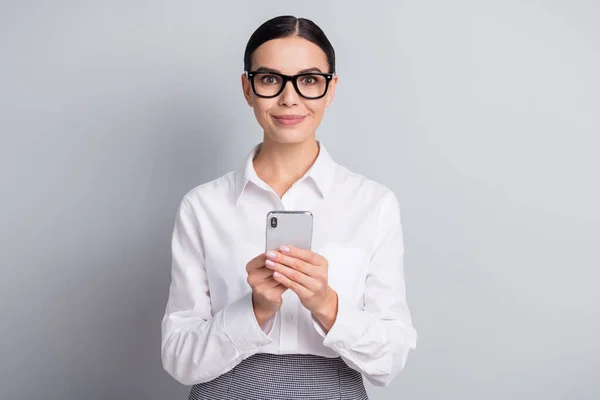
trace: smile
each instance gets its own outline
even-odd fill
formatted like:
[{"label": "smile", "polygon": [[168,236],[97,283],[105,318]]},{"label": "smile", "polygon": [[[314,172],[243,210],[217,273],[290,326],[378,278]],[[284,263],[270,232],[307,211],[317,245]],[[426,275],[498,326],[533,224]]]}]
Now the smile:
[{"label": "smile", "polygon": [[302,122],[305,118],[305,116],[299,115],[282,115],[278,116],[273,116],[276,122],[282,125],[289,126],[297,125]]}]

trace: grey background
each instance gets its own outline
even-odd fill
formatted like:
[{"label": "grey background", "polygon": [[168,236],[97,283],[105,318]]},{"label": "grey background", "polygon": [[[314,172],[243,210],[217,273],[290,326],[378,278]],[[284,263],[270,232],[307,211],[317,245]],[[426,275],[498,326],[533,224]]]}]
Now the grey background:
[{"label": "grey background", "polygon": [[185,399],[189,390],[163,372],[160,360],[160,322],[167,297],[170,262],[170,236],[177,204],[185,192],[236,167],[262,134],[243,98],[239,82],[244,47],[251,32],[268,17],[289,13],[314,19],[327,32],[337,51],[340,86],[318,135],[339,163],[391,187],[400,198],[404,222],[408,300],[420,339],[404,370],[388,388],[367,387],[372,399],[546,399],[600,399],[600,294],[598,290],[600,226],[600,99],[600,4],[596,1],[439,1],[360,2],[336,1],[303,2],[95,1],[0,1],[0,186],[2,190],[0,245],[0,399]]}]

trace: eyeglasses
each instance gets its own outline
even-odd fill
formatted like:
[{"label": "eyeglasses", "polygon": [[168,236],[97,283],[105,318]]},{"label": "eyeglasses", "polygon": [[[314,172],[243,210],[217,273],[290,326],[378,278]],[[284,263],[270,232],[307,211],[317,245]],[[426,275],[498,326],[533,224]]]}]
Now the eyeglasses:
[{"label": "eyeglasses", "polygon": [[291,81],[297,93],[302,97],[306,99],[320,99],[326,95],[329,85],[335,74],[333,73],[323,73],[313,72],[303,73],[291,76],[273,72],[268,72],[246,71],[246,75],[256,96],[263,98],[274,98],[281,94],[288,81]]}]

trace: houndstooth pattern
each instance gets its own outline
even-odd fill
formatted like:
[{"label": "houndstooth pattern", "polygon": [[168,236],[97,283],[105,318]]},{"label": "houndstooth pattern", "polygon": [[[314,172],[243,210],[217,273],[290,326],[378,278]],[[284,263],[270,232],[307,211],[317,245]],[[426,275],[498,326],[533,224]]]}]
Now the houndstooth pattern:
[{"label": "houndstooth pattern", "polygon": [[193,385],[188,400],[334,400],[368,400],[362,377],[359,372],[350,368],[340,357],[330,358],[308,354],[287,354],[281,355],[266,353],[258,353],[244,360],[229,371],[209,382]]}]

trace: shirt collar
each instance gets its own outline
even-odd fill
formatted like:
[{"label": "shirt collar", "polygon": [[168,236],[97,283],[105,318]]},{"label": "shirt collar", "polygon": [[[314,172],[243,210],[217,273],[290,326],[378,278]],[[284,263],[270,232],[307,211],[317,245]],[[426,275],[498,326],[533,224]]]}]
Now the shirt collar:
[{"label": "shirt collar", "polygon": [[[316,160],[311,167],[300,180],[307,178],[311,178],[316,185],[322,197],[326,196],[331,186],[333,180],[335,169],[335,163],[320,140],[316,142],[319,147],[319,153]],[[265,190],[269,190],[269,188],[256,174],[253,164],[253,160],[263,144],[261,142],[253,147],[245,159],[243,164],[236,170],[235,179],[235,199],[236,205],[249,182],[251,182]]]}]

